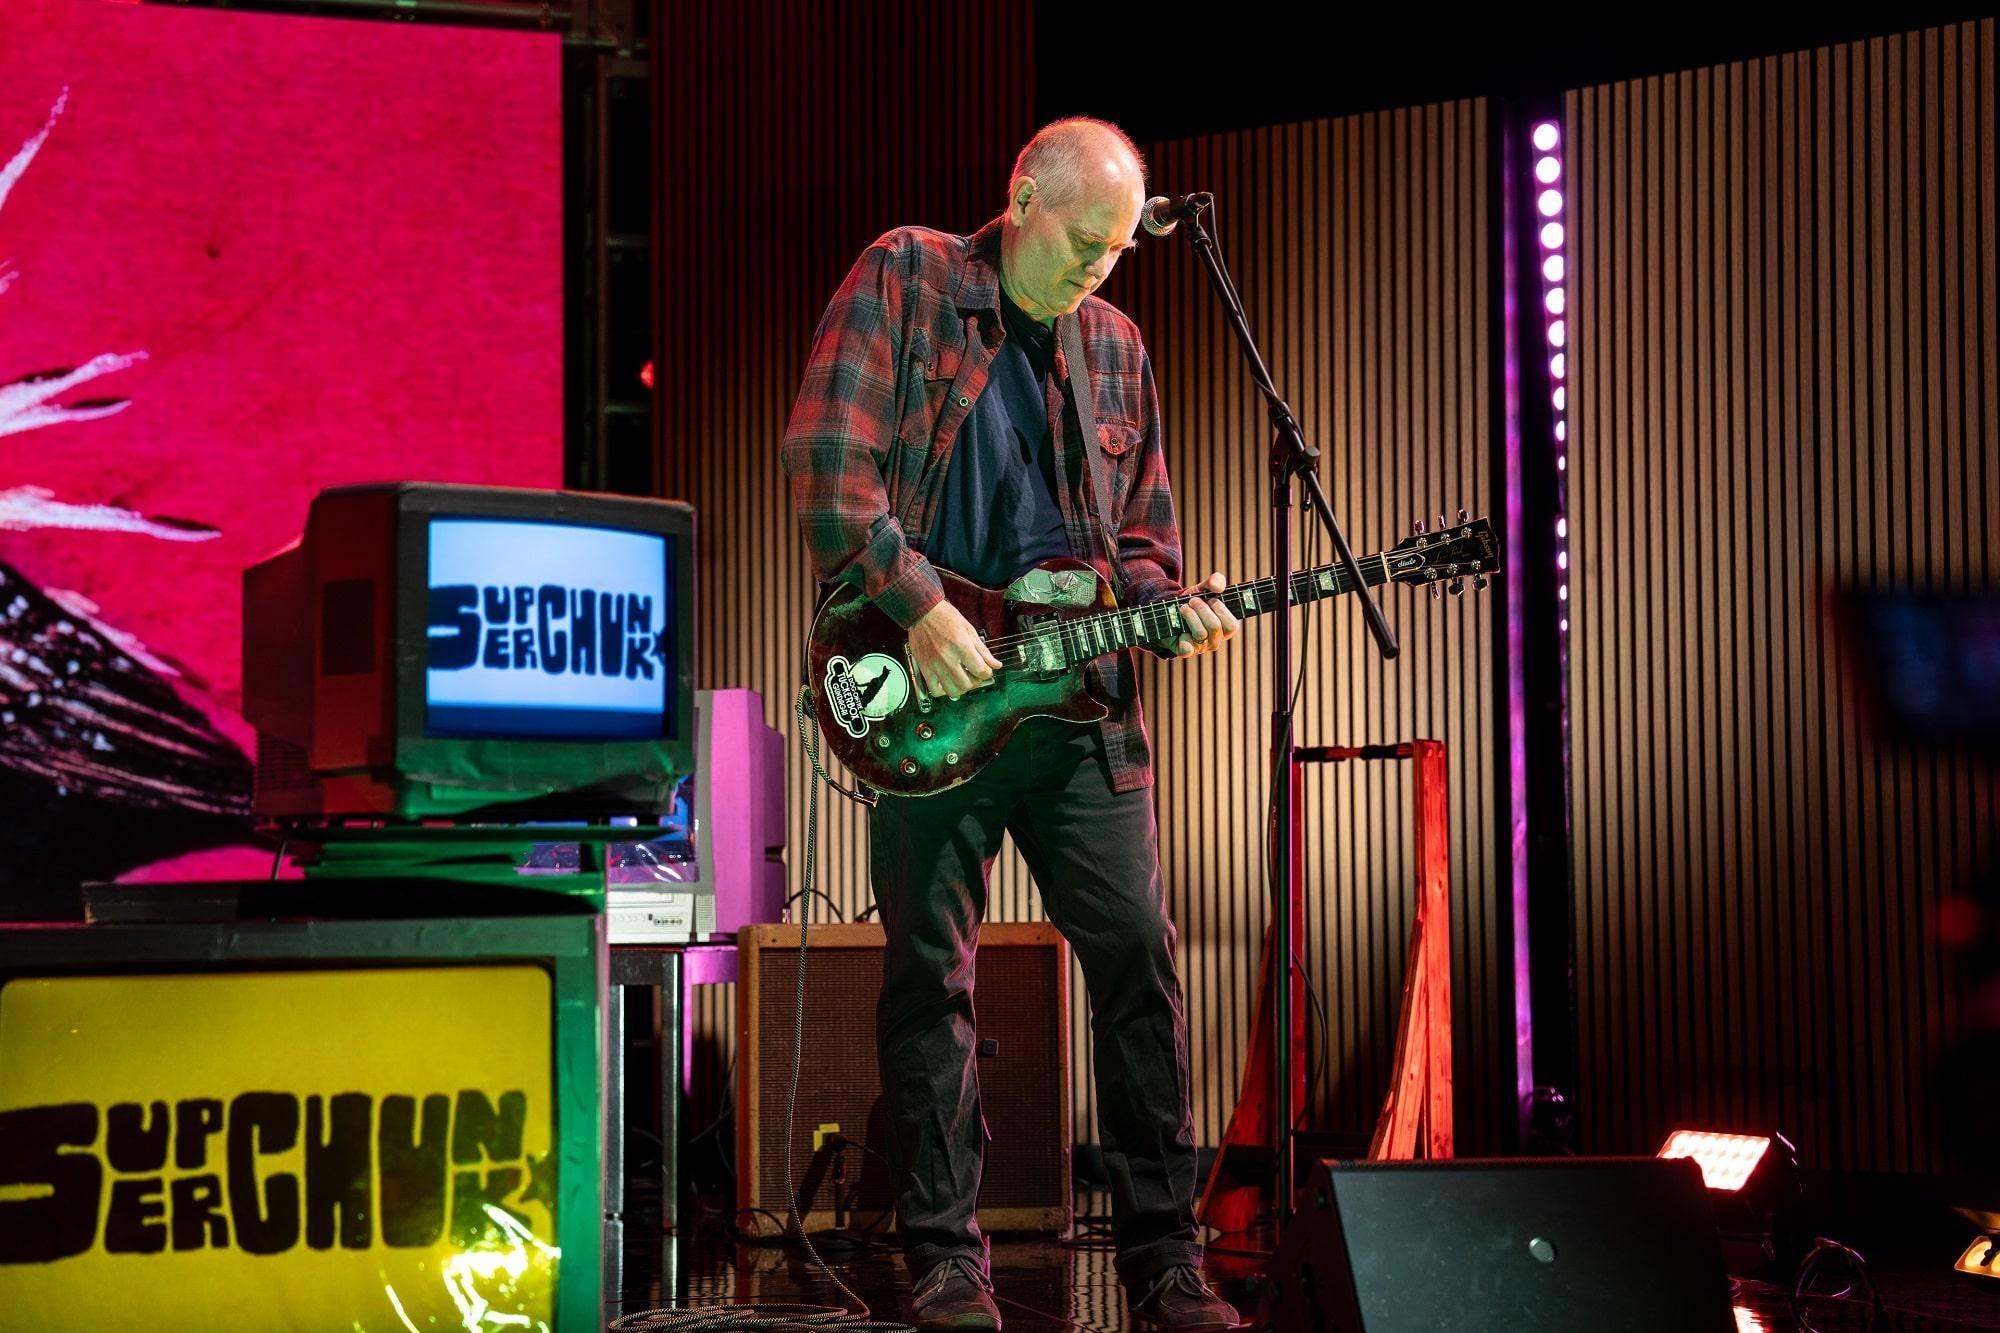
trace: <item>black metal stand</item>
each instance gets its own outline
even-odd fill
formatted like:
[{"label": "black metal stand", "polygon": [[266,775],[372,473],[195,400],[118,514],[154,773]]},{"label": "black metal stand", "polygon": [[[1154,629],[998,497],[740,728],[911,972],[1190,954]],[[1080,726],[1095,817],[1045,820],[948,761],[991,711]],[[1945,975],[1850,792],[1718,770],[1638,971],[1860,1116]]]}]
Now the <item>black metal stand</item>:
[{"label": "black metal stand", "polygon": [[1384,658],[1395,658],[1399,647],[1367,586],[1352,550],[1325,497],[1315,470],[1319,452],[1305,441],[1299,423],[1276,388],[1250,330],[1238,294],[1199,219],[1206,202],[1196,202],[1184,219],[1189,241],[1207,273],[1248,364],[1254,384],[1266,400],[1274,434],[1268,461],[1272,513],[1274,584],[1285,591],[1286,601],[1274,624],[1271,736],[1272,835],[1267,854],[1279,862],[1271,874],[1274,954],[1273,1049],[1276,1095],[1272,1103],[1278,1228],[1281,1237],[1290,1221],[1294,1185],[1291,1034],[1291,1004],[1294,948],[1290,909],[1296,895],[1294,843],[1297,837],[1290,794],[1294,761],[1291,703],[1292,621],[1292,479],[1302,483],[1306,505],[1317,510]]}]

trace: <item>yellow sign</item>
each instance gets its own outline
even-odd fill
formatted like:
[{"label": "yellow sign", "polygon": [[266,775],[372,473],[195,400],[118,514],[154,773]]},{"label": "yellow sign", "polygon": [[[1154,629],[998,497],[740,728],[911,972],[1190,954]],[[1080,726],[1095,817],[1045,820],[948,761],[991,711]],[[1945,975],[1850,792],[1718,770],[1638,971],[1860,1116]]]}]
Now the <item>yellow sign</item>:
[{"label": "yellow sign", "polygon": [[473,966],[164,976],[17,979],[0,988],[0,1329],[335,1330],[339,1333],[450,1330],[547,1330],[554,1322],[556,1181],[551,1099],[552,981],[539,966]]}]

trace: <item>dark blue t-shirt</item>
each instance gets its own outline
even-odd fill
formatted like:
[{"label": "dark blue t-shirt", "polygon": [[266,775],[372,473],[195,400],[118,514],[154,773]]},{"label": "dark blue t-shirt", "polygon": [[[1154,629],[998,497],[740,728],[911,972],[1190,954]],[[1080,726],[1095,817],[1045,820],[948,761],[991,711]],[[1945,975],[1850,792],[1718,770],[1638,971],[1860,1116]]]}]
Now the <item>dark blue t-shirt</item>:
[{"label": "dark blue t-shirt", "polygon": [[986,386],[956,436],[925,553],[930,562],[987,586],[1002,587],[1042,560],[1071,554],[1058,504],[1054,442],[1047,415],[1044,386],[1053,370],[1053,331],[1036,323],[1003,294],[1000,300],[1006,336],[995,357]]}]

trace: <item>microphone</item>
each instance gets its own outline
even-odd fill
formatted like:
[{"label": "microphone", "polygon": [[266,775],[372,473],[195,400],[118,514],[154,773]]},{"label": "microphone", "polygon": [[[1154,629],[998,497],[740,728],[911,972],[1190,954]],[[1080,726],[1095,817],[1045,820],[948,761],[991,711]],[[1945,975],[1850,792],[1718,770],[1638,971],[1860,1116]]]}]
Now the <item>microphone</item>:
[{"label": "microphone", "polygon": [[1172,199],[1162,196],[1157,196],[1147,200],[1142,209],[1140,220],[1145,230],[1153,236],[1164,237],[1175,229],[1182,218],[1194,216],[1213,204],[1213,194],[1206,192],[1195,192]]}]

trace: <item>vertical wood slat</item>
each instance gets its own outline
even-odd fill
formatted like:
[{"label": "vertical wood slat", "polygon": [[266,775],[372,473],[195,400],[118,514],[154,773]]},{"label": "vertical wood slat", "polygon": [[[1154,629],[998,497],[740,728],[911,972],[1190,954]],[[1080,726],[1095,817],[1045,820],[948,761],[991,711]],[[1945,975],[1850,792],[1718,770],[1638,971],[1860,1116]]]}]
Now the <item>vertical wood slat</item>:
[{"label": "vertical wood slat", "polygon": [[[1464,102],[1147,146],[1155,191],[1214,190],[1216,231],[1275,379],[1323,453],[1322,482],[1358,553],[1393,545],[1415,517],[1472,508],[1490,491],[1486,108]],[[1405,651],[1383,664],[1351,604],[1321,605],[1301,618],[1300,742],[1342,745],[1438,737],[1449,757],[1459,1120],[1465,1151],[1498,1150],[1511,1048],[1497,840],[1493,837],[1492,615],[1484,597],[1438,601],[1394,587],[1383,598]],[[1269,623],[1257,620],[1225,652],[1190,663],[1144,663],[1144,690],[1157,753],[1163,868],[1178,923],[1195,1061],[1197,1138],[1216,1142],[1233,1104],[1247,1043],[1257,950],[1270,913],[1262,845],[1268,775]],[[1397,1009],[1414,909],[1410,773],[1407,764],[1354,763],[1307,768],[1304,962],[1327,1013],[1309,1048],[1327,1072],[1310,1124],[1366,1140],[1389,1082]],[[1195,260],[1178,238],[1142,247],[1106,292],[1140,323],[1155,363],[1191,579],[1218,567],[1234,579],[1269,572],[1268,420]],[[1329,561],[1332,551],[1302,538],[1294,559]]]},{"label": "vertical wood slat", "polygon": [[[763,0],[744,6],[657,4],[653,42],[656,117],[656,446],[663,493],[694,503],[698,513],[699,685],[755,687],[764,697],[767,721],[794,740],[786,750],[791,890],[799,890],[807,849],[807,798],[813,781],[792,714],[814,591],[780,459],[780,444],[815,326],[851,262],[881,233],[906,221],[969,231],[1000,209],[1011,157],[1033,128],[1033,6],[1020,0],[967,9],[897,0],[873,7],[868,24],[808,0]],[[850,919],[868,905],[865,821],[859,808],[825,792],[820,798],[820,885]],[[718,1111],[734,1037],[734,1003],[724,988],[700,988],[690,1028],[697,1050],[693,1118]],[[977,109],[963,103],[962,73],[971,66],[982,71]]]},{"label": "vertical wood slat", "polygon": [[[658,476],[700,512],[702,684],[760,688],[770,721],[789,735],[812,589],[777,451],[813,327],[849,262],[878,233],[905,221],[969,231],[999,209],[1013,152],[1032,130],[1031,7],[895,7],[863,37],[801,0],[774,0],[743,14],[700,6],[662,6],[656,60],[660,123]],[[1489,488],[1485,108],[1461,103],[1146,147],[1157,189],[1212,188],[1222,200],[1219,233],[1273,370],[1325,453],[1323,480],[1358,552],[1390,545],[1416,515],[1478,504]],[[1263,846],[1269,622],[1256,623],[1228,651],[1190,664],[1146,663],[1144,688],[1157,752],[1163,873],[1179,936],[1194,1061],[1197,1140],[1215,1143],[1237,1089],[1265,911]],[[1484,597],[1433,601],[1398,588],[1386,600],[1406,651],[1383,667],[1349,606],[1320,607],[1304,623],[1300,740],[1331,745],[1437,736],[1450,753],[1459,1087],[1499,1087],[1507,1043],[1491,792],[1490,615]],[[1327,1085],[1317,1124],[1366,1134],[1387,1084],[1414,886],[1406,765],[1342,765],[1308,775],[1307,932],[1300,949],[1328,1009]],[[1268,573],[1268,516],[1262,465],[1269,429],[1200,276],[1179,240],[1141,247],[1106,294],[1140,322],[1155,359],[1189,563],[1243,577]],[[822,886],[850,917],[868,904],[865,823],[856,809],[821,796]],[[989,920],[1043,919],[1024,869],[1010,849],[993,868]],[[1087,1016],[1072,1006],[1077,1141],[1096,1140]],[[792,888],[800,888],[809,769],[795,744],[790,759]],[[695,1039],[727,1060],[734,1018],[724,995],[698,1000]],[[1499,1111],[1460,1103],[1460,1137],[1468,1149],[1498,1147]],[[980,113],[963,114],[960,70],[975,57],[985,73]]]},{"label": "vertical wood slat", "polygon": [[1991,591],[2000,572],[1992,544],[1999,504],[1994,323],[1994,22],[1988,21],[1574,92],[1567,100],[1575,260],[1570,343],[1573,753],[1581,1108],[1588,1150],[1651,1151],[1674,1124],[1777,1128],[1795,1136],[1809,1165],[1869,1171],[1943,1171],[1924,1093],[1932,1062],[1955,1025],[1950,967],[1928,926],[1940,896],[1995,853],[1996,791],[1969,760],[1887,744],[1870,735],[1853,701],[1858,667],[1828,615],[1828,592],[1841,584],[1892,581]]}]

